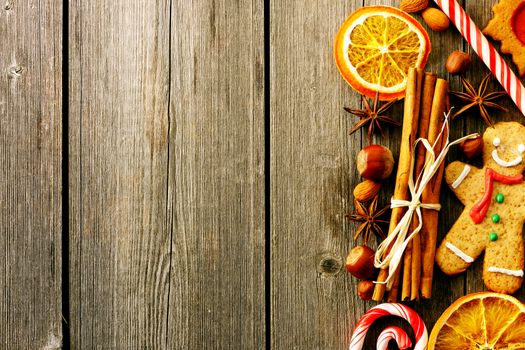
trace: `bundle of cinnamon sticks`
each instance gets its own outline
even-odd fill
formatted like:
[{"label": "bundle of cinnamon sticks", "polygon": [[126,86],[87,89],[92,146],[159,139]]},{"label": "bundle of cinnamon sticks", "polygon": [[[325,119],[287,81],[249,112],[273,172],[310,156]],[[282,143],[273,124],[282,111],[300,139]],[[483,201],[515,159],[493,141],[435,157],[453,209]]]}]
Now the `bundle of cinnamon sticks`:
[{"label": "bundle of cinnamon sticks", "polygon": [[[400,153],[395,187],[393,199],[410,200],[410,195],[408,185],[410,175],[417,179],[427,160],[427,151],[421,143],[414,149],[414,143],[419,138],[428,139],[429,143],[434,146],[434,153],[437,154],[442,150],[448,135],[440,135],[444,121],[444,113],[449,110],[448,91],[448,82],[420,69],[411,68],[409,71],[406,91]],[[422,297],[427,299],[431,297],[432,289],[433,272],[438,226],[438,211],[422,208],[422,229],[409,243],[403,257],[403,264],[396,270],[392,286],[388,294],[388,302],[397,302],[399,295],[399,290],[401,285],[401,300],[414,300]],[[421,198],[421,203],[439,203],[444,164],[441,164],[439,170],[425,188]],[[406,207],[392,208],[389,233],[394,230],[405,213]],[[383,300],[386,290],[385,284],[378,283],[375,287],[373,299],[377,301]],[[381,269],[378,278],[378,282],[384,282],[388,276],[388,269]],[[411,224],[410,233],[419,225],[418,217],[414,215]],[[415,157],[414,173],[410,174],[411,161]]]}]

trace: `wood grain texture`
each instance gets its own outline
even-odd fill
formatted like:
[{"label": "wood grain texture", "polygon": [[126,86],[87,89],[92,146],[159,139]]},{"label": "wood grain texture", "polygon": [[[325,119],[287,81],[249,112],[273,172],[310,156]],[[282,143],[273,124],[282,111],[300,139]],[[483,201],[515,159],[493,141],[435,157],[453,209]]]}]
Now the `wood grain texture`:
[{"label": "wood grain texture", "polygon": [[366,309],[355,293],[357,281],[348,277],[344,270],[344,257],[353,244],[351,237],[354,226],[344,219],[344,214],[353,210],[351,194],[357,178],[355,159],[361,144],[360,134],[349,137],[348,132],[355,119],[343,111],[343,106],[359,106],[360,99],[342,80],[333,61],[332,50],[333,40],[340,24],[360,4],[349,1],[307,0],[284,1],[270,1],[270,18],[270,95],[271,179],[270,183],[271,261],[271,291],[272,349],[342,349],[347,347],[352,326]]},{"label": "wood grain texture", "polygon": [[[356,119],[341,108],[360,106],[359,96],[340,77],[332,58],[333,38],[345,17],[361,6],[378,4],[398,6],[398,0],[348,1],[306,0],[270,1],[270,32],[264,33],[264,2],[253,0],[164,0],[155,2],[118,0],[109,5],[99,1],[73,0],[70,5],[70,139],[70,291],[72,348],[225,349],[261,349],[268,345],[275,349],[346,349],[358,317],[377,303],[361,301],[355,293],[358,281],[343,271],[346,253],[362,240],[352,241],[356,225],[344,219],[344,214],[353,211],[352,189],[360,180],[355,165],[356,154],[367,142],[365,133],[347,134]],[[5,220],[18,203],[25,203],[24,191],[14,191],[26,178],[20,164],[43,164],[39,171],[53,181],[60,178],[52,158],[59,149],[60,124],[52,119],[54,130],[45,140],[20,138],[15,144],[1,140],[3,155],[32,149],[32,142],[42,142],[48,153],[31,153],[3,173],[7,180]],[[430,330],[441,313],[460,295],[484,289],[479,263],[465,274],[451,279],[436,269],[433,300],[410,303],[424,318]],[[433,49],[426,68],[449,80],[452,90],[460,89],[459,78],[447,75],[443,66],[450,51],[469,48],[454,27],[443,33],[432,32],[415,13],[431,37]],[[443,238],[462,208],[458,201],[443,188],[438,242]],[[485,128],[472,114],[452,123],[451,139]],[[60,221],[55,202],[59,185],[38,197],[57,217],[41,212],[49,231]],[[488,20],[494,0],[483,0],[483,5],[469,1],[465,8],[482,27]],[[398,158],[401,129],[387,128],[385,138],[374,137],[374,142],[388,146]],[[22,99],[12,82],[45,86],[35,79],[24,83],[24,72],[5,81],[5,95]],[[30,223],[24,222],[4,238],[6,247],[18,245]],[[270,35],[270,86],[264,86],[264,35]],[[26,118],[23,124],[9,123],[0,135],[20,132],[21,125],[35,134],[34,120]],[[380,197],[381,206],[388,203],[396,180],[391,178],[384,182]],[[269,176],[270,229],[265,231],[265,176]],[[486,70],[477,58],[467,77],[478,83]],[[48,90],[59,73],[45,70],[47,79],[44,92],[51,100],[60,90]],[[265,281],[265,238],[268,242],[271,259],[271,281]],[[269,135],[265,135],[264,96],[270,93]],[[510,101],[510,114],[496,114],[496,120],[522,120]],[[271,344],[265,344],[265,314],[271,309]],[[366,348],[372,348],[384,322],[379,322],[367,338]],[[265,137],[270,137],[270,174],[265,174]],[[7,318],[11,291],[5,287],[2,309]],[[403,103],[398,103],[388,114],[401,121]],[[0,277],[12,284],[17,276],[5,269]],[[1,113],[20,113],[21,107],[8,107],[0,107]],[[454,148],[447,160],[463,159],[458,149]],[[22,110],[29,116],[34,101]],[[46,100],[45,109],[60,108]],[[0,55],[11,63],[8,49]],[[265,293],[270,293],[270,305],[265,305]],[[39,251],[48,240],[34,244]],[[22,264],[14,254],[7,260]],[[9,324],[0,330],[9,333],[13,328]],[[60,256],[59,240],[53,250]],[[29,296],[25,289],[16,298]],[[19,336],[23,345],[30,336]]]},{"label": "wood grain texture", "polygon": [[167,217],[169,126],[169,38],[170,16],[169,1],[114,1],[110,3],[79,0],[70,2],[70,86],[70,139],[70,270],[71,346],[76,349],[108,348],[117,349],[165,349],[167,333],[171,234]]},{"label": "wood grain texture", "polygon": [[31,1],[21,1],[14,3],[5,1],[0,8],[0,65],[2,73],[0,80],[0,161],[2,165],[0,173],[0,261],[0,349],[60,349],[62,342],[61,288],[62,274],[61,266],[62,208],[62,49],[62,1],[38,3]]},{"label": "wood grain texture", "polygon": [[172,13],[171,60],[171,90],[170,109],[172,117],[170,140],[169,219],[173,228],[173,248],[170,295],[168,349],[265,349],[265,277],[264,140],[264,62],[263,2],[255,0],[225,1],[173,1]]},{"label": "wood grain texture", "polygon": [[118,1],[110,6],[98,1],[78,1],[71,3],[70,50],[70,136],[71,284],[72,344],[74,348],[145,348],[149,349],[264,348],[264,143],[263,7],[259,2],[160,1],[155,3]]}]

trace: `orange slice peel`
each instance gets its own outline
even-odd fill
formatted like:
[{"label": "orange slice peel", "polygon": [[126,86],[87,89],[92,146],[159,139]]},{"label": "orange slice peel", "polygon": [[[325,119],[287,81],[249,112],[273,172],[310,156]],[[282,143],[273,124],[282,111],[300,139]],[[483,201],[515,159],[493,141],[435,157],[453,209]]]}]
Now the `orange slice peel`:
[{"label": "orange slice peel", "polygon": [[483,350],[525,349],[525,306],[514,297],[502,294],[489,292],[481,292],[467,295],[457,300],[443,313],[434,326],[429,339],[428,350],[476,349]]},{"label": "orange slice peel", "polygon": [[415,19],[405,12],[393,7],[385,6],[367,6],[359,9],[350,15],[340,28],[335,40],[334,53],[336,64],[343,78],[356,90],[362,94],[372,98],[379,92],[379,100],[388,100],[403,97],[406,85],[407,70],[411,67],[424,68],[430,51],[430,40],[428,34],[424,29]]}]

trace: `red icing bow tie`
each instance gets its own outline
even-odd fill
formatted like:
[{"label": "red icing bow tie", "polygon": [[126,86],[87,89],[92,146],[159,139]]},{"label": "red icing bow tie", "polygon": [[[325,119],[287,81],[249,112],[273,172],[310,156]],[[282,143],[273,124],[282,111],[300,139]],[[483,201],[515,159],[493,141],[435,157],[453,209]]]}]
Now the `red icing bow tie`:
[{"label": "red icing bow tie", "polygon": [[523,182],[523,176],[522,174],[511,176],[503,175],[498,173],[491,168],[487,168],[485,175],[485,191],[484,195],[472,208],[470,212],[471,217],[476,225],[482,222],[488,211],[490,204],[493,191],[493,182],[496,181],[505,184],[510,185],[519,184]]}]

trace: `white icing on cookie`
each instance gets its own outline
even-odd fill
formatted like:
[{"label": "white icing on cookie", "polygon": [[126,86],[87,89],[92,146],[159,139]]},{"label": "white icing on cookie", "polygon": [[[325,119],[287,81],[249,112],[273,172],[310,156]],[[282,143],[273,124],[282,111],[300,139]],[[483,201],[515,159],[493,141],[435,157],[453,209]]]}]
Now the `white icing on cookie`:
[{"label": "white icing on cookie", "polygon": [[468,263],[470,263],[474,262],[474,259],[462,251],[451,243],[450,242],[446,242],[445,246],[450,250],[456,255],[463,260]]},{"label": "white icing on cookie", "polygon": [[525,145],[523,144],[519,144],[518,146],[518,150],[521,154],[525,152]]},{"label": "white icing on cookie", "polygon": [[472,168],[468,165],[465,165],[462,172],[461,173],[451,185],[452,188],[455,189],[459,186],[468,175],[471,169]]},{"label": "white icing on cookie", "polygon": [[511,270],[503,268],[495,267],[496,266],[491,266],[488,268],[488,272],[500,273],[509,275],[517,277],[522,277],[525,275],[524,274],[523,270]]},{"label": "white icing on cookie", "polygon": [[495,137],[493,140],[493,144],[496,148],[497,147],[501,144],[501,141],[499,137]]},{"label": "white icing on cookie", "polygon": [[522,161],[522,157],[520,156],[516,157],[515,159],[510,161],[506,161],[500,158],[498,154],[496,149],[494,149],[492,153],[492,157],[495,162],[499,165],[503,167],[510,167],[515,166],[521,163]]}]

